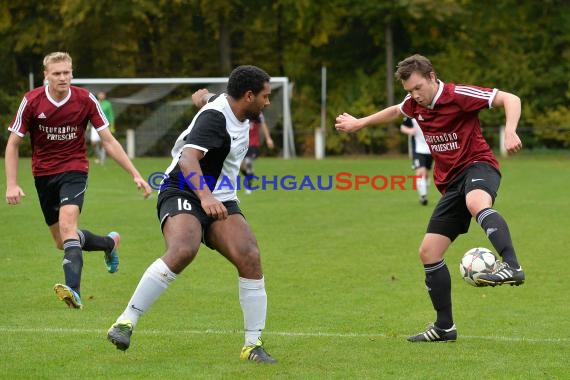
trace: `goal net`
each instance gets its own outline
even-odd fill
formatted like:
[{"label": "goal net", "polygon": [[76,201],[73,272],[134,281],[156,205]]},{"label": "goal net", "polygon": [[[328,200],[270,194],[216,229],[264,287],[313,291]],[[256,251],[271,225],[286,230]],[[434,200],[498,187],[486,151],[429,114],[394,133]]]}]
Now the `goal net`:
[{"label": "goal net", "polygon": [[[201,78],[78,78],[72,80],[72,84],[86,88],[93,93],[104,91],[113,107],[117,128],[125,132],[127,151],[130,157],[150,155],[168,155],[175,139],[189,124],[196,111],[191,100],[192,93],[199,88],[206,88],[213,93],[225,92],[228,77],[203,77]],[[296,157],[290,105],[291,86],[287,77],[276,77],[271,79],[272,92],[271,105],[263,111],[271,133],[277,146],[281,146],[281,154],[283,158]]]}]

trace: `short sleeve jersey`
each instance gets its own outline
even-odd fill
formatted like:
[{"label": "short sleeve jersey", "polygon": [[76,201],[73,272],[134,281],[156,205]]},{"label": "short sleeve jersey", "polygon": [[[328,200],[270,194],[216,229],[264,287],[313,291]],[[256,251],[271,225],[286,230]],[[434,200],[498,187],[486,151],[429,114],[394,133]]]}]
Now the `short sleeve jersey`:
[{"label": "short sleeve jersey", "polygon": [[482,134],[479,118],[480,109],[490,108],[498,90],[470,85],[458,85],[439,81],[439,88],[430,106],[426,107],[421,106],[408,95],[399,106],[403,114],[416,120],[422,131],[435,161],[434,176],[434,181],[439,191],[443,194],[452,180],[466,168],[476,162],[486,162],[499,170],[499,164],[491,149]]},{"label": "short sleeve jersey", "polygon": [[86,90],[75,86],[71,86],[68,96],[60,102],[55,101],[49,94],[48,87],[43,86],[26,93],[8,130],[23,138],[26,133],[30,134],[32,153],[32,172],[34,176],[40,176],[51,175],[69,171],[75,171],[88,172],[89,165],[86,154],[85,133],[89,120],[96,129],[101,130],[108,126],[108,122],[95,96]]},{"label": "short sleeve jersey", "polygon": [[168,182],[165,191],[169,189],[180,189],[188,191],[195,196],[186,179],[198,174],[190,173],[182,174],[179,164],[179,160],[184,149],[192,148],[202,151],[204,156],[199,162],[203,177],[203,184],[208,186],[215,198],[222,202],[237,199],[237,183],[240,165],[247,152],[249,143],[249,120],[239,121],[232,111],[225,94],[221,94],[204,106],[194,118],[189,126],[177,139],[171,152],[173,159],[166,171]]}]

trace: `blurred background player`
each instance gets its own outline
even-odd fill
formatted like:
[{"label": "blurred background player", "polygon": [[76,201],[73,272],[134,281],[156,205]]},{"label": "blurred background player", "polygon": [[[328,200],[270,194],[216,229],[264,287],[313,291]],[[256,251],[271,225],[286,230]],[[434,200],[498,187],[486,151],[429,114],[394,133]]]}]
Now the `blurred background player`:
[{"label": "blurred background player", "polygon": [[251,188],[253,185],[253,179],[251,178],[254,174],[253,161],[259,156],[261,143],[260,140],[260,130],[263,132],[265,143],[269,149],[273,149],[274,144],[269,132],[263,113],[259,113],[258,117],[250,119],[249,140],[249,145],[247,153],[240,167],[240,171],[244,176],[249,177],[247,180],[245,192],[247,194],[251,194]]},{"label": "blurred background player", "polygon": [[409,136],[411,141],[412,166],[415,171],[416,179],[416,187],[419,194],[419,203],[424,206],[428,204],[428,197],[427,197],[429,181],[429,173],[431,169],[433,160],[430,151],[420,127],[415,119],[406,117],[400,126],[401,132]]},{"label": "blurred background player", "polygon": [[56,52],[47,55],[43,60],[45,85],[26,93],[15,116],[8,129],[10,133],[5,152],[6,184],[6,202],[11,205],[18,205],[25,195],[17,180],[20,144],[26,133],[30,134],[32,150],[32,171],[41,209],[57,248],[64,251],[62,264],[66,284],[55,284],[54,289],[59,299],[72,308],[81,309],[80,287],[83,262],[83,251],[103,251],[107,270],[111,273],[118,271],[119,259],[118,254],[119,234],[113,231],[106,236],[96,235],[86,230],[79,230],[78,225],[87,185],[89,165],[86,152],[85,134],[89,121],[99,132],[103,146],[120,166],[131,175],[137,187],[144,190],[145,199],[152,193],[150,187],[134,166],[121,146],[108,129],[109,123],[95,96],[83,88],[71,86],[72,72],[72,59],[68,53]]},{"label": "blurred background player", "polygon": [[[99,91],[97,94],[97,98],[102,110],[106,117],[109,124],[108,128],[114,135],[115,131],[115,118],[112,104],[106,97],[106,93],[103,91]],[[101,139],[97,131],[98,130],[91,125],[90,134],[90,141],[95,153],[95,163],[104,164],[106,157],[106,152],[101,143]]]}]

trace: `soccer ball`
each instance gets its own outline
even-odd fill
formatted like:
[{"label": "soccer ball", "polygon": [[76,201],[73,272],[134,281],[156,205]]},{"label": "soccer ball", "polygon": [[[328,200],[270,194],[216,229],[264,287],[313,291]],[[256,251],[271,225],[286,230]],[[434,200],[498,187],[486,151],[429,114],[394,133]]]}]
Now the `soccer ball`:
[{"label": "soccer ball", "polygon": [[461,260],[459,267],[462,278],[468,283],[473,286],[479,286],[476,282],[477,277],[484,273],[493,273],[496,269],[496,257],[489,249],[481,247],[471,249],[465,253]]}]

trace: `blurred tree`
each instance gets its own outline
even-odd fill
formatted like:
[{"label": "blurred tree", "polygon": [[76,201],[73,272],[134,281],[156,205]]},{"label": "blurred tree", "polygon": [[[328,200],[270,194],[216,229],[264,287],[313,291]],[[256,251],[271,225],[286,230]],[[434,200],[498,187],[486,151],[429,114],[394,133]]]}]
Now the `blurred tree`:
[{"label": "blurred tree", "polygon": [[[161,77],[224,76],[238,64],[257,64],[274,76],[287,76],[295,83],[292,112],[300,147],[311,147],[314,128],[320,125],[320,73],[322,65],[328,68],[327,147],[330,153],[354,152],[358,153],[381,152],[396,146],[398,135],[390,135],[386,126],[363,131],[353,136],[338,135],[333,127],[336,114],[345,111],[361,116],[402,99],[405,94],[399,83],[392,83],[396,62],[411,54],[420,53],[430,57],[442,80],[500,88],[518,94],[523,100],[524,113],[521,123],[523,128],[537,127],[536,139],[547,139],[549,145],[564,144],[564,127],[569,126],[570,68],[570,5],[567,0],[545,0],[541,2],[474,0],[404,0],[368,2],[353,0],[333,0],[326,2],[303,0],[222,0],[215,2],[200,0],[98,0],[65,0],[50,2],[0,0],[0,123],[7,125],[28,86],[28,73],[34,73],[36,87],[43,82],[41,58],[49,51],[66,50],[73,56],[76,77]],[[484,126],[499,126],[503,121],[502,112],[482,112]],[[7,132],[0,135],[2,151]]]}]

